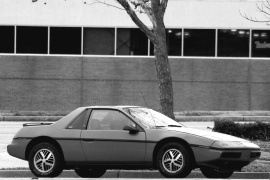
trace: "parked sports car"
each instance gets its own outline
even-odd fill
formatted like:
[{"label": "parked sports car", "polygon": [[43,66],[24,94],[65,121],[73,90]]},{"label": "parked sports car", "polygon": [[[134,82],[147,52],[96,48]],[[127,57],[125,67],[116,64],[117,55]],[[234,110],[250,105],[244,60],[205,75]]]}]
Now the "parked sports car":
[{"label": "parked sports car", "polygon": [[56,177],[65,169],[74,169],[77,174],[82,177],[100,177],[105,173],[107,169],[158,169],[163,176],[170,178],[181,178],[189,175],[192,169],[199,168],[206,177],[211,178],[226,178],[232,175],[234,171],[240,171],[242,167],[246,166],[260,156],[260,147],[246,140],[231,136],[219,133],[188,128],[177,122],[153,110],[144,107],[126,106],[97,106],[93,107],[82,107],[75,110],[55,123],[31,123],[25,124],[16,134],[12,142],[7,148],[10,155],[24,160],[29,161],[29,166],[33,174],[38,177]]}]

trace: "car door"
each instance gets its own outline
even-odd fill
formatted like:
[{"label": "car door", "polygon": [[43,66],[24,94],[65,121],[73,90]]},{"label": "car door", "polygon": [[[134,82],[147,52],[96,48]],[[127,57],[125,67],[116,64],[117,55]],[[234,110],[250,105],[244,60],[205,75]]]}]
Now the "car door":
[{"label": "car door", "polygon": [[144,162],[145,158],[145,149],[146,144],[145,142],[146,138],[144,130],[139,131],[135,135],[126,130],[123,130],[124,126],[132,126],[134,127],[139,126],[135,123],[123,113],[117,110],[107,109],[96,109],[91,112],[88,124],[86,129],[82,131],[81,138],[82,147],[88,162],[112,163],[132,163],[130,162],[139,163]]}]

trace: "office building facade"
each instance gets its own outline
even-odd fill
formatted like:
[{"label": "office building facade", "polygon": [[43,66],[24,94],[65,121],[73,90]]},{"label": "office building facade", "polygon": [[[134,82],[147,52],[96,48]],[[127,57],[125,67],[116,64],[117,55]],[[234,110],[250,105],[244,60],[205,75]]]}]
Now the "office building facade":
[{"label": "office building facade", "polygon": [[[159,93],[154,60],[153,45],[147,38],[136,26],[124,10],[98,3],[92,4],[90,0],[81,1],[75,0],[40,0],[34,3],[29,0],[3,0],[0,11],[0,110],[28,110],[33,111],[48,110],[71,110],[79,106],[98,105],[139,105],[159,109]],[[240,15],[246,15],[250,17],[264,18],[260,13],[256,12],[256,4],[260,5],[262,1],[248,0],[169,0],[165,18],[167,44],[173,80],[175,111],[188,111],[201,110],[205,111],[262,110],[270,110],[270,70],[270,31],[265,23],[255,23],[247,20]],[[151,24],[144,14],[138,14],[150,28]],[[108,0],[107,3],[116,3]]]}]

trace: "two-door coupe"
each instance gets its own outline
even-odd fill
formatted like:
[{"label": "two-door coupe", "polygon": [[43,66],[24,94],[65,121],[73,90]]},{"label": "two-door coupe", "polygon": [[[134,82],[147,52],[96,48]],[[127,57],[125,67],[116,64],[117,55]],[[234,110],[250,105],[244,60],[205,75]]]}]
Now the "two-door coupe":
[{"label": "two-door coupe", "polygon": [[188,128],[165,116],[153,110],[144,107],[128,106],[95,106],[93,107],[82,107],[75,110],[55,123],[37,123],[25,124],[16,134],[12,142],[7,148],[9,155],[25,160],[29,161],[29,166],[33,174],[39,177],[53,177],[57,176],[65,169],[74,169],[77,174],[82,177],[100,177],[105,173],[107,169],[158,169],[163,176],[170,178],[179,178],[188,176],[192,169],[199,168],[206,177],[213,178],[226,178],[232,175],[234,171],[240,171],[240,169],[256,159],[260,156],[260,147],[246,140],[231,136],[219,133]]}]

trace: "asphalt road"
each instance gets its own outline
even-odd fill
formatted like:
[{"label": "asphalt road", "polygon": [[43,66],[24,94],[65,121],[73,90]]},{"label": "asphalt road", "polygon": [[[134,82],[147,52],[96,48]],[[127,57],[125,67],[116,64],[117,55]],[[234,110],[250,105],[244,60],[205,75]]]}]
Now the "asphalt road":
[{"label": "asphalt road", "polygon": [[[105,179],[109,179],[111,180],[116,178],[125,179],[149,179],[153,180],[156,179],[162,180],[160,179],[166,179],[157,171],[141,171],[115,170],[109,170],[100,178]],[[2,180],[2,178],[31,178],[35,178],[33,174],[28,170],[0,170],[0,180]],[[229,178],[232,179],[269,179],[269,177],[270,173],[260,173],[236,172]],[[55,179],[66,178],[75,179],[80,177],[72,170],[65,170]],[[199,179],[206,179],[204,175],[199,171],[193,171],[184,179],[194,179],[198,180]]]},{"label": "asphalt road", "polygon": [[[0,122],[0,169],[4,169],[21,168],[28,168],[28,164],[27,161],[24,161],[13,157],[7,154],[7,145],[11,142],[13,137],[17,131],[21,128],[23,123],[28,123],[26,122]],[[206,127],[213,127],[213,122],[185,122],[181,123],[188,127],[205,130],[211,130]]]}]

